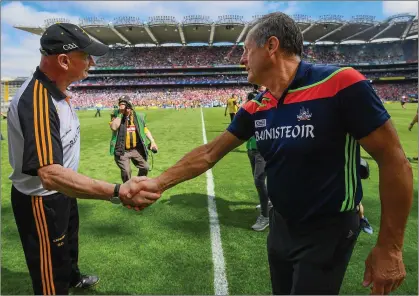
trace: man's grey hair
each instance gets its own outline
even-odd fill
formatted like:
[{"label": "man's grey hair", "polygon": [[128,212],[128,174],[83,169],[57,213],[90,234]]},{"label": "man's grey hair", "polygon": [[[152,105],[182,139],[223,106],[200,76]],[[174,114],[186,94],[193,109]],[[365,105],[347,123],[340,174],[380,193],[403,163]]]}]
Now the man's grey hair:
[{"label": "man's grey hair", "polygon": [[272,35],[279,39],[280,47],[285,53],[299,55],[301,58],[303,50],[303,36],[296,22],[292,18],[285,14],[280,12],[275,12],[263,16],[257,20],[254,26],[249,33],[249,37],[260,47],[264,46],[267,41]]}]

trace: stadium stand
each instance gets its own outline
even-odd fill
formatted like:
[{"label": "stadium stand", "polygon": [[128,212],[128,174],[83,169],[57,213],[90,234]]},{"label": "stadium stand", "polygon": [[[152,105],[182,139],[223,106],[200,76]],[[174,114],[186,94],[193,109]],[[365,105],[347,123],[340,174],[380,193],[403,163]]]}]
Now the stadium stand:
[{"label": "stadium stand", "polygon": [[[119,17],[110,22],[98,17],[82,18],[79,24],[91,37],[111,46],[110,52],[98,60],[96,67],[91,68],[89,79],[72,84],[73,103],[80,108],[92,108],[98,103],[111,108],[120,94],[129,94],[137,106],[172,107],[187,107],[192,105],[213,106],[223,105],[228,98],[234,93],[243,99],[251,87],[247,81],[247,73],[239,63],[242,50],[241,44],[249,30],[253,25],[253,21],[245,21],[242,16],[232,15],[220,16],[215,22],[205,15],[185,16],[182,22],[178,22],[174,17],[166,16],[150,17],[146,23],[135,17]],[[411,101],[417,101],[418,95],[417,87],[418,71],[417,17],[409,14],[399,14],[377,22],[373,16],[359,15],[347,20],[338,15],[325,15],[316,20],[304,15],[296,15],[292,16],[297,22],[304,36],[305,43],[303,58],[313,63],[330,64],[355,67],[370,80],[382,99],[388,101],[396,101],[405,96]],[[45,28],[14,26],[19,29],[36,34],[41,35]],[[55,22],[64,22],[69,20],[61,19],[49,19],[44,22],[46,27]]]},{"label": "stadium stand", "polygon": [[[215,47],[202,46],[178,47],[154,47],[156,48],[144,47],[124,48],[111,50],[109,54],[98,60],[97,68],[108,67],[136,67],[143,68],[196,66],[238,65],[242,50],[238,47],[225,46]],[[409,63],[418,59],[417,52],[411,50],[417,42],[413,40],[407,40],[403,42],[375,44],[355,45],[334,45],[336,46],[325,45],[305,46],[303,57],[307,60],[316,63],[342,64],[361,63],[384,63],[405,62]]]}]

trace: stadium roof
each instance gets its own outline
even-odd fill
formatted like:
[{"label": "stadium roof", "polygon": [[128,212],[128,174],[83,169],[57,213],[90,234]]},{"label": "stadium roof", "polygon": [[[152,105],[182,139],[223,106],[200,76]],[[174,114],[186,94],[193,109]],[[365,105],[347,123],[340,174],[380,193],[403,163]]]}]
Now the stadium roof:
[{"label": "stadium roof", "polygon": [[[79,24],[91,37],[108,45],[123,45],[154,44],[158,45],[171,44],[178,44],[205,43],[211,45],[221,43],[228,43],[237,44],[243,41],[249,31],[260,16],[254,16],[252,21],[245,21],[242,16],[232,15],[219,16],[218,20],[214,21],[203,15],[184,16],[183,22],[178,22],[173,16],[162,16],[150,17],[148,22],[142,22],[138,17],[116,17],[113,22],[109,22],[102,18],[94,17],[80,19]],[[307,15],[293,15],[304,36],[304,41],[310,43],[329,42],[338,43],[350,41],[372,42],[382,40],[403,40],[407,38],[417,38],[418,32],[418,22],[417,15],[407,14],[399,14],[390,17],[380,22],[376,21],[374,16],[364,15],[357,15],[346,21],[339,15],[324,15],[314,21]],[[54,23],[61,22],[70,22],[65,19],[47,19],[44,26],[32,27],[15,25],[15,28],[35,34],[41,35],[47,27]]]}]

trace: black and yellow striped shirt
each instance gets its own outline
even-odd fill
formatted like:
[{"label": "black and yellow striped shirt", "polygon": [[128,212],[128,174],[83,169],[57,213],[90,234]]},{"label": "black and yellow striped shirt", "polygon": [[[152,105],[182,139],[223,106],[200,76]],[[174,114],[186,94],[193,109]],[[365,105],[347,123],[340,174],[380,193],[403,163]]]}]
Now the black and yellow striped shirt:
[{"label": "black and yellow striped shirt", "polygon": [[38,67],[34,74],[22,86],[16,94],[10,105],[8,116],[8,126],[10,163],[13,171],[10,177],[15,188],[23,194],[31,196],[46,196],[57,192],[45,189],[38,176],[38,169],[50,165],[55,164],[77,171],[80,157],[80,123],[76,113],[65,93],[61,92],[58,88]]},{"label": "black and yellow striped shirt", "polygon": [[131,114],[126,121],[127,130],[126,133],[125,145],[125,149],[132,149],[136,147],[139,141],[139,134],[134,122],[134,115],[132,112]]}]

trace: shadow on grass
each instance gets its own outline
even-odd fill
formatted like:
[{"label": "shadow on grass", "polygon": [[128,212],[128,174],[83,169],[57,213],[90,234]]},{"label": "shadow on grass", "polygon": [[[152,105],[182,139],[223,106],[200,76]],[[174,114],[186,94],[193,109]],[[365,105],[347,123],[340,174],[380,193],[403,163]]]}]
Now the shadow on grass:
[{"label": "shadow on grass", "polygon": [[[98,285],[97,287],[93,287],[89,289],[78,289],[76,288],[70,289],[70,291],[69,295],[127,295],[127,292],[125,291],[101,291],[96,289],[100,288]],[[100,285],[100,284],[101,283],[97,284]]]},{"label": "shadow on grass", "polygon": [[237,148],[233,150],[230,152],[237,153],[243,153],[247,154],[247,150],[241,150]]},{"label": "shadow on grass", "polygon": [[[1,270],[1,295],[33,295],[32,282],[30,277],[29,272],[18,272],[10,271],[9,269],[2,267]],[[70,289],[70,295],[125,295],[127,291],[100,291],[100,281],[97,286],[90,289],[78,289],[74,288]]]},{"label": "shadow on grass", "polygon": [[[245,229],[251,231],[250,227],[255,221],[259,212],[255,208],[255,202],[237,201],[230,201],[218,196],[215,199],[219,221],[219,223],[225,226]],[[203,231],[208,232],[208,198],[206,194],[193,193],[189,194],[173,195],[167,200],[160,202],[165,205],[184,208],[188,207],[192,209],[205,209],[205,216],[198,221],[179,221],[171,224],[171,227],[175,227],[179,230],[195,232],[200,229]]]},{"label": "shadow on grass", "polygon": [[33,295],[32,285],[30,277],[28,272],[18,272],[12,271],[6,268],[2,267],[1,270],[1,295]]}]

